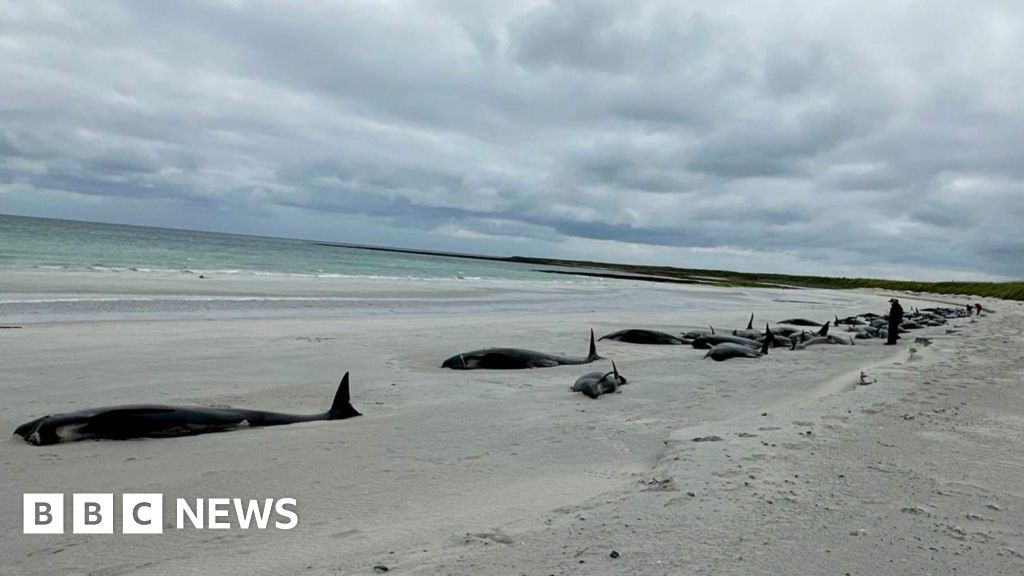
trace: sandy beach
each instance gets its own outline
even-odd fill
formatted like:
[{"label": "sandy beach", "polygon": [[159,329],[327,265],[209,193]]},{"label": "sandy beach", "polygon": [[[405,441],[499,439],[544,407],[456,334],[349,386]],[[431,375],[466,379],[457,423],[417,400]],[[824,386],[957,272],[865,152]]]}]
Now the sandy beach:
[{"label": "sandy beach", "polygon": [[[13,436],[2,441],[0,572],[14,574],[372,574],[377,565],[399,574],[1016,574],[1024,572],[1024,441],[1024,403],[1017,389],[1024,375],[1024,308],[1015,302],[983,301],[988,314],[910,333],[896,348],[874,341],[771,352],[766,358],[716,363],[688,346],[644,346],[602,341],[597,348],[630,379],[622,392],[591,400],[568,390],[577,376],[611,363],[522,371],[447,371],[439,364],[454,353],[491,346],[516,346],[569,355],[585,354],[588,334],[638,326],[672,332],[709,325],[729,329],[791,317],[828,318],[886,309],[890,293],[716,288],[617,281],[510,282],[216,278],[202,281],[153,275],[141,283],[118,273],[4,272],[0,285],[6,303],[0,323],[22,328],[0,330],[0,428],[7,430],[43,414],[121,403],[228,405],[306,414],[325,410],[343,372],[351,372],[353,404],[363,417],[173,439],[75,443],[36,448]],[[291,531],[174,529],[172,513],[161,536],[21,535],[23,492],[160,492],[169,497],[297,498],[300,524]],[[128,295],[143,301],[315,299],[347,304],[311,308],[167,311],[155,305],[128,312],[100,307],[62,312],[53,301],[123,299]],[[899,295],[906,309],[974,300]],[[862,371],[876,382],[858,387]]]}]

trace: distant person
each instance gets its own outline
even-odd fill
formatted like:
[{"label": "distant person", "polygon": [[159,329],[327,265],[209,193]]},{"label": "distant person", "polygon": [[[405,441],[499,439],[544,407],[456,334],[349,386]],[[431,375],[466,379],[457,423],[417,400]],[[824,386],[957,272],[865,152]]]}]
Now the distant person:
[{"label": "distant person", "polygon": [[975,303],[974,305],[976,309],[976,314],[979,315],[982,311],[982,305],[979,303]]},{"label": "distant person", "polygon": [[898,331],[903,319],[903,309],[897,298],[890,299],[891,306],[888,318],[889,323],[888,332],[888,337],[886,345],[895,345],[898,338]]}]

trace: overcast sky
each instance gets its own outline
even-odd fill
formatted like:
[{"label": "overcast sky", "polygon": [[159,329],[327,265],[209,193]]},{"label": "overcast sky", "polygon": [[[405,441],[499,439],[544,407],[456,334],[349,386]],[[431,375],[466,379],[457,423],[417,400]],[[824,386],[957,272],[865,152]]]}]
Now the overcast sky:
[{"label": "overcast sky", "polygon": [[1020,1],[829,2],[635,1],[490,2],[481,0],[248,2],[0,0],[0,212],[497,254],[563,257],[753,271],[942,279],[1024,278],[1024,7]]}]

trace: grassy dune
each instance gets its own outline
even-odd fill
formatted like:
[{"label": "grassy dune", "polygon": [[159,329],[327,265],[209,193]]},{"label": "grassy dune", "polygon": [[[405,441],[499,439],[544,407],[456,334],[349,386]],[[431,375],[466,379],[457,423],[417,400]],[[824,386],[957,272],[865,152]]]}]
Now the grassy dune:
[{"label": "grassy dune", "polygon": [[[926,282],[861,278],[839,278],[774,274],[746,273],[716,270],[683,269],[664,266],[646,266],[514,257],[508,260],[524,263],[559,267],[567,270],[553,273],[583,273],[587,275],[642,279],[667,282],[696,283],[726,286],[765,287],[806,287],[840,289],[877,288],[898,291],[953,295],[990,297],[1012,300],[1024,300],[1024,282]],[[571,269],[587,269],[576,272]]]},{"label": "grassy dune", "polygon": [[346,244],[315,242],[316,245],[352,248],[375,251],[418,254],[529,264],[556,268],[539,269],[539,272],[642,280],[646,281],[745,287],[805,287],[839,289],[873,288],[907,292],[915,292],[950,295],[991,297],[1012,300],[1024,300],[1024,282],[925,282],[860,278],[839,278],[774,274],[747,273],[718,270],[687,269],[664,266],[646,266],[597,262],[520,257],[502,257]]}]

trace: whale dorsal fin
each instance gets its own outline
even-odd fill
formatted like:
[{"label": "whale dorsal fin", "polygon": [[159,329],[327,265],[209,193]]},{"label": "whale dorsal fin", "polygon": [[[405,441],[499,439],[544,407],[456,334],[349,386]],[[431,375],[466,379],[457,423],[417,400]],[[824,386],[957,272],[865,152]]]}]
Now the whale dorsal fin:
[{"label": "whale dorsal fin", "polygon": [[597,354],[595,338],[593,328],[590,331],[590,342],[588,356],[588,360],[594,360],[602,358]]},{"label": "whale dorsal fin", "polygon": [[754,314],[752,313],[748,322],[748,324],[746,328],[748,330],[752,330],[752,323],[754,316]]},{"label": "whale dorsal fin", "polygon": [[334,400],[328,414],[331,419],[342,419],[362,415],[350,404],[349,377],[349,373],[346,372],[338,387]]}]

